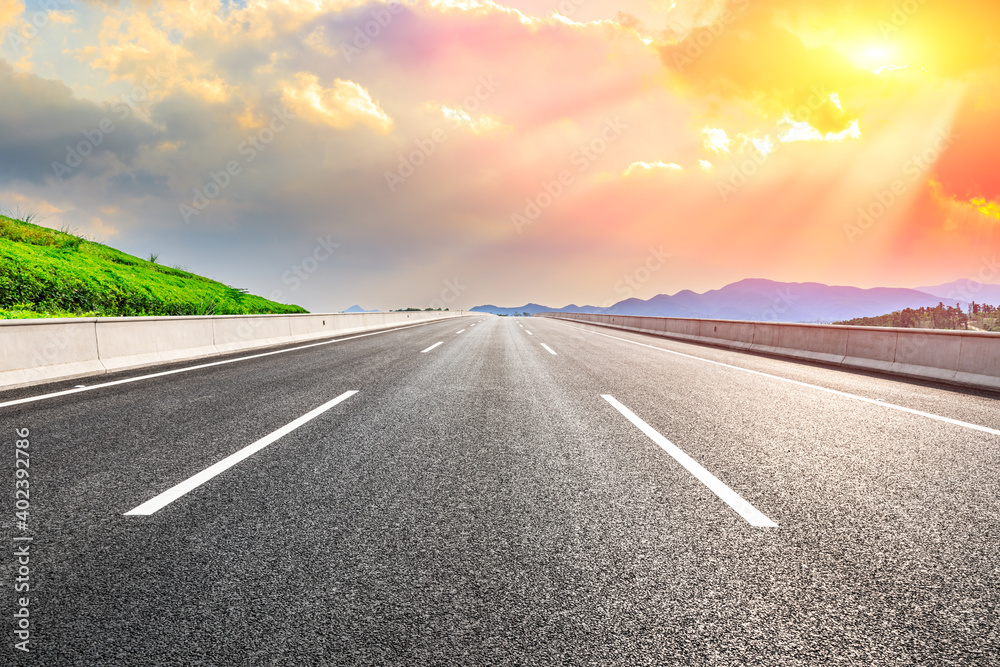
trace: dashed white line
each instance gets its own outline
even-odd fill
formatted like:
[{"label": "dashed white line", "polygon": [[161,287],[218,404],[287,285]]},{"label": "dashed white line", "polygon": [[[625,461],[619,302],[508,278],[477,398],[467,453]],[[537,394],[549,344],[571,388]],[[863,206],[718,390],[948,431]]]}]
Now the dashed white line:
[{"label": "dashed white line", "polygon": [[547,350],[550,354],[555,355],[557,354],[554,350],[544,343],[541,343],[541,346]]},{"label": "dashed white line", "polygon": [[525,332],[529,335],[534,335],[529,330],[525,329]]},{"label": "dashed white line", "polygon": [[420,352],[422,353],[426,353],[432,350],[438,346],[443,344],[443,340],[438,342],[425,349]]},{"label": "dashed white line", "polygon": [[72,389],[65,390],[18,399],[0,403],[0,408],[12,406],[114,386],[125,384],[212,367],[224,365],[326,345],[353,340],[359,338],[390,333],[407,329],[426,326],[441,322],[437,320],[431,322],[402,326],[384,330],[366,333],[308,344],[295,347],[259,353],[241,357],[206,363],[133,377],[86,386],[79,385]]},{"label": "dashed white line", "polygon": [[153,514],[175,500],[220,474],[330,409],[359,392],[352,390],[346,392],[309,412],[261,439],[249,445],[144,503],[125,513],[126,516],[145,516]]},{"label": "dashed white line", "polygon": [[456,332],[456,335],[463,333],[467,329],[463,329]]},{"label": "dashed white line", "polygon": [[602,395],[603,398],[692,474],[749,523],[757,527],[777,527],[777,524],[767,517],[688,455],[654,429],[611,395]]},{"label": "dashed white line", "polygon": [[812,389],[876,405],[979,431],[995,435],[1000,435],[1000,430],[918,410],[895,404],[886,402],[882,399],[874,399],[837,390],[737,366],[647,344],[590,330],[576,325],[576,329],[583,329],[593,334],[657,350],[678,356],[715,365]]}]

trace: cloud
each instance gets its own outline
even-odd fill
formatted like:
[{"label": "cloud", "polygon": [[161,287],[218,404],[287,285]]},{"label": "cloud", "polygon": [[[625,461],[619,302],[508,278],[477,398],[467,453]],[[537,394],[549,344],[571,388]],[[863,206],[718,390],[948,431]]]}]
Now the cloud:
[{"label": "cloud", "polygon": [[1000,111],[999,92],[997,79],[968,83],[950,130],[947,145],[936,162],[934,169],[935,176],[946,192],[966,201],[976,198],[991,200],[1000,200],[1000,170],[996,166],[1000,148],[1000,138],[996,131]]},{"label": "cloud", "polygon": [[856,120],[851,122],[847,128],[839,132],[828,132],[824,134],[806,122],[793,120],[791,115],[786,115],[779,124],[785,128],[778,136],[778,140],[782,142],[811,141],[842,141],[846,139],[861,139],[861,133]]},{"label": "cloud", "polygon": [[[938,76],[957,79],[985,71],[997,72],[1000,44],[995,36],[995,27],[1000,21],[1000,5],[964,0],[948,3],[914,2],[902,3],[891,0],[846,0],[834,3],[787,0],[697,0],[677,9],[664,35],[660,53],[664,65],[680,85],[699,93],[716,95],[725,100],[740,99],[753,104],[762,115],[781,117],[787,113],[796,121],[806,122],[823,134],[845,131],[861,109],[873,98],[900,84],[891,80],[896,73],[917,79]],[[839,93],[847,108],[829,100],[830,93]]]},{"label": "cloud", "polygon": [[24,5],[23,0],[0,0],[0,37],[6,29],[17,26],[19,17],[24,13]]},{"label": "cloud", "polygon": [[482,114],[474,117],[463,108],[441,105],[429,104],[428,108],[438,112],[454,127],[460,127],[468,129],[477,134],[496,131],[510,126],[506,126],[493,116]]},{"label": "cloud", "polygon": [[61,82],[43,79],[32,74],[18,73],[7,63],[0,61],[0,90],[4,90],[4,102],[0,106],[0,181],[23,180],[37,183],[57,179],[53,163],[66,164],[68,155],[83,145],[87,155],[67,178],[83,173],[98,173],[111,168],[107,160],[126,165],[134,160],[143,146],[155,138],[155,129],[137,118],[130,107],[120,103],[103,107],[89,101],[79,99]]},{"label": "cloud", "polygon": [[137,169],[132,171],[125,171],[110,178],[109,183],[113,186],[112,191],[126,196],[138,198],[151,195],[158,197],[169,196],[167,176],[154,174],[144,169]]},{"label": "cloud", "polygon": [[869,72],[860,72],[842,55],[828,45],[808,48],[797,34],[781,23],[774,2],[741,0],[715,12],[707,11],[712,21],[695,25],[660,48],[660,54],[664,64],[681,85],[697,93],[716,95],[723,99],[740,99],[752,103],[761,115],[780,117],[790,113],[796,121],[807,122],[822,133],[843,131],[849,124],[848,114],[829,99],[830,93],[851,91],[875,76]]},{"label": "cloud", "polygon": [[627,177],[633,174],[633,172],[646,173],[663,170],[669,172],[683,171],[683,167],[675,163],[665,163],[661,161],[647,162],[638,161],[633,163],[623,172],[623,176]]},{"label": "cloud", "polygon": [[357,124],[363,124],[380,133],[387,133],[393,128],[393,121],[371,96],[367,90],[355,82],[340,79],[336,79],[332,88],[322,88],[316,75],[307,73],[298,73],[292,83],[283,84],[282,99],[293,112],[308,122],[326,125],[338,129],[345,129]]},{"label": "cloud", "polygon": [[704,141],[704,146],[706,150],[720,154],[725,154],[730,152],[731,141],[724,129],[707,127],[703,129]]}]

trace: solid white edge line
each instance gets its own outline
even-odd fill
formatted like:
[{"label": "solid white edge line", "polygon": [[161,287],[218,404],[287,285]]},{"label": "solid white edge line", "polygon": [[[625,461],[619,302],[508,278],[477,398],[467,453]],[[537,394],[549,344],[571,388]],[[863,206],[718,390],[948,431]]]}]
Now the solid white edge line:
[{"label": "solid white edge line", "polygon": [[550,354],[554,355],[558,354],[556,352],[547,345],[545,343],[541,343],[541,346],[545,348]]},{"label": "solid white edge line", "polygon": [[426,353],[432,350],[438,346],[443,344],[443,340],[438,342],[425,349],[420,352],[422,353]]},{"label": "solid white edge line", "polygon": [[653,349],[683,357],[711,364],[793,384],[799,386],[813,389],[879,406],[896,410],[995,435],[1000,435],[1000,430],[902,406],[821,386],[795,380],[704,358],[598,332],[582,327],[573,327],[601,336]]},{"label": "solid white edge line", "polygon": [[364,337],[384,334],[417,327],[426,326],[447,320],[437,320],[430,322],[394,327],[389,329],[355,335],[347,337],[321,341],[300,346],[207,363],[118,380],[89,386],[18,399],[0,403],[0,408],[18,405],[107,387],[114,386],[206,368],[223,365],[301,350],[319,346],[348,341]]},{"label": "solid white edge line", "polygon": [[749,523],[757,527],[777,527],[777,524],[762,513],[688,455],[654,429],[611,395],[601,394],[603,398],[693,475]]},{"label": "solid white edge line", "polygon": [[194,489],[242,461],[330,409],[358,392],[357,390],[349,390],[275,431],[225,458],[206,469],[169,489],[124,514],[126,516],[147,516],[152,514]]}]

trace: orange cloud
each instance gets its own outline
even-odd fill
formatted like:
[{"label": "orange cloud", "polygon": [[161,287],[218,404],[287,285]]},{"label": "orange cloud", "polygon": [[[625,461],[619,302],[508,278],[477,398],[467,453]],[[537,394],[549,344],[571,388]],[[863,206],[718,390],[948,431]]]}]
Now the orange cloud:
[{"label": "orange cloud", "polygon": [[650,173],[654,171],[661,171],[672,172],[683,171],[683,167],[675,163],[665,163],[661,161],[649,162],[638,161],[633,163],[624,171],[623,176],[627,177],[633,174],[633,172],[640,173]]},{"label": "orange cloud", "polygon": [[24,12],[24,5],[23,0],[0,0],[0,35],[7,28],[16,26],[19,18]]}]

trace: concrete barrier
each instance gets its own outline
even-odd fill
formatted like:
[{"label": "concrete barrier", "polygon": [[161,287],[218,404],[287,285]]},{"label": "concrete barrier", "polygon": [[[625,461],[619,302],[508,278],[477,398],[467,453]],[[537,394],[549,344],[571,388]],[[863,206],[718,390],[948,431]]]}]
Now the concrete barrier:
[{"label": "concrete barrier", "polygon": [[847,353],[848,331],[844,329],[824,327],[817,328],[810,325],[781,325],[769,326],[765,323],[754,325],[754,341],[750,347],[751,351],[789,356],[796,358],[841,366]]},{"label": "concrete barrier", "polygon": [[[214,344],[214,329],[213,318],[104,318],[95,320],[94,326],[99,359],[107,372],[187,359],[205,357],[220,353]],[[201,344],[191,344],[196,340]],[[137,326],[139,320],[144,323]]]},{"label": "concrete barrier", "polygon": [[[53,380],[105,372],[105,368],[99,358],[94,319],[73,320],[0,320],[0,385],[20,386]],[[31,322],[32,326],[18,326],[17,322]]]},{"label": "concrete barrier", "polygon": [[63,318],[20,320],[0,320],[0,390],[160,364],[208,357],[229,353],[395,327],[469,315],[464,311],[444,312],[413,311],[392,313],[324,314],[110,318]]},{"label": "concrete barrier", "polygon": [[754,327],[752,323],[734,321],[704,320],[699,323],[699,338],[718,344],[723,344],[727,347],[744,350],[750,348],[754,342]]},{"label": "concrete barrier", "polygon": [[836,367],[879,372],[902,377],[935,381],[963,387],[1000,391],[1000,333],[867,327],[673,318],[634,317],[565,313],[541,313],[537,316],[554,318],[658,335],[667,338],[765,354],[796,360],[813,361]]}]

